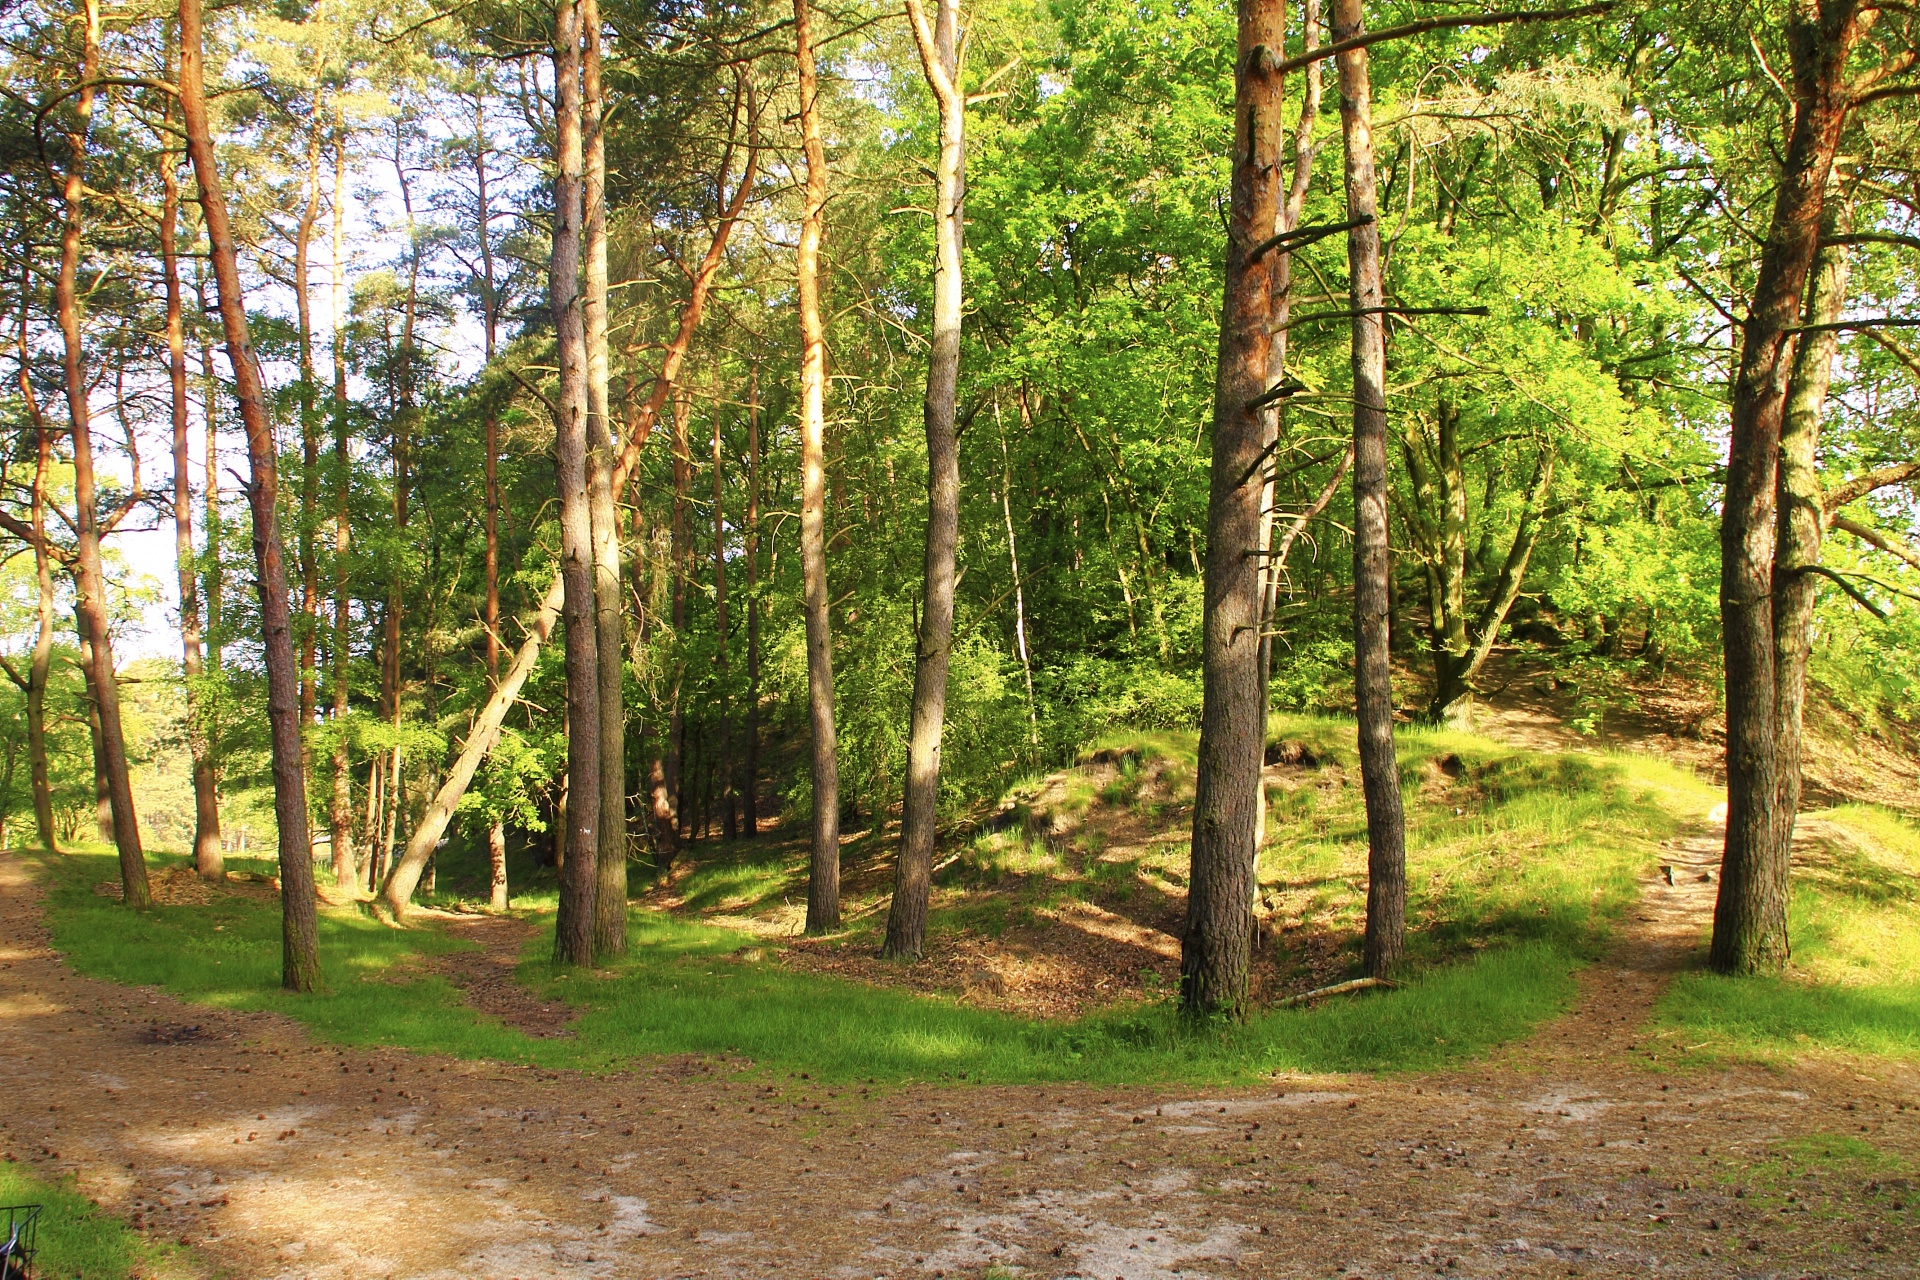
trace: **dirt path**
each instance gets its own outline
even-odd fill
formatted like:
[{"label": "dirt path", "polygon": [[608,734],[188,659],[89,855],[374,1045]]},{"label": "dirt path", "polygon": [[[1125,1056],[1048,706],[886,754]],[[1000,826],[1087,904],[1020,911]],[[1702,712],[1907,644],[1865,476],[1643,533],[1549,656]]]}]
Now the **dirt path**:
[{"label": "dirt path", "polygon": [[1912,1275],[1920,1234],[1892,1203],[1920,1193],[1831,1172],[1773,1193],[1754,1171],[1784,1135],[1852,1134],[1912,1162],[1920,1156],[1920,1076],[1905,1070],[1826,1067],[1674,1073],[1646,1070],[1646,1017],[1665,980],[1697,941],[1710,892],[1692,868],[1713,849],[1707,832],[1675,847],[1675,886],[1657,881],[1615,960],[1589,970],[1577,1009],[1527,1042],[1470,1071],[1406,1078],[1324,1077],[1206,1093],[1066,1087],[861,1090],[732,1077],[699,1063],[671,1061],[601,1078],[316,1045],[285,1019],[184,1006],[163,995],[75,977],[50,951],[29,866],[0,858],[0,1068],[7,1083],[0,1150],[45,1169],[75,1172],[85,1191],[160,1237],[186,1240],[230,1276],[267,1277],[914,1277],[977,1275],[995,1261],[1031,1276],[1129,1280],[1169,1276],[1793,1276]]}]

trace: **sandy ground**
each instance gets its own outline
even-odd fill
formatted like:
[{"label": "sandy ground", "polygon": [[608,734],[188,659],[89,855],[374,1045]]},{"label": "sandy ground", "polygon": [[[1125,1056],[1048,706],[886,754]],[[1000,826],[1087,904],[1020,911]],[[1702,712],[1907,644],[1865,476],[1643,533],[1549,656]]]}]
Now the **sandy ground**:
[{"label": "sandy ground", "polygon": [[1673,848],[1674,886],[1656,877],[1613,959],[1588,971],[1577,1008],[1526,1042],[1466,1071],[1427,1076],[1282,1078],[1254,1088],[1202,1091],[1050,1087],[832,1088],[688,1060],[652,1061],[604,1078],[317,1045],[286,1019],[185,1006],[154,990],[117,987],[72,975],[49,949],[30,863],[0,858],[0,1067],[6,1081],[0,1150],[48,1172],[73,1172],[86,1192],[158,1237],[189,1242],[209,1267],[237,1277],[913,1277],[977,1275],[996,1262],[1022,1275],[1124,1280],[1171,1276],[1913,1276],[1920,1267],[1920,1186],[1841,1168],[1778,1180],[1780,1140],[1797,1135],[1855,1135],[1912,1166],[1920,1157],[1920,1072],[1831,1061],[1778,1070],[1665,1071],[1654,1061],[1672,1050],[1644,1024],[1671,971],[1690,962],[1710,907],[1718,834],[1707,828]]}]

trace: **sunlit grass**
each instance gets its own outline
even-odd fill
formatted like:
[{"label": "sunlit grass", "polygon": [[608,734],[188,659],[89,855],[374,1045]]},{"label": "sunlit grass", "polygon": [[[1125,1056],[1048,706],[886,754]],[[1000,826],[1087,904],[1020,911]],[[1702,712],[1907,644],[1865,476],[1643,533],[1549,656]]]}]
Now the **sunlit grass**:
[{"label": "sunlit grass", "polygon": [[[70,1180],[48,1180],[22,1165],[0,1158],[0,1205],[39,1204],[42,1209],[37,1228],[38,1251],[32,1274],[56,1280],[73,1277],[89,1280],[133,1280],[137,1277],[163,1280],[195,1274],[184,1249],[149,1241],[120,1220],[104,1212],[73,1188]],[[4,1230],[6,1217],[0,1213],[0,1230]]]},{"label": "sunlit grass", "polygon": [[1871,805],[1850,805],[1805,816],[1803,828],[1813,846],[1796,851],[1790,918],[1794,962],[1786,976],[1727,978],[1706,974],[1687,975],[1676,982],[1663,1003],[1662,1018],[1701,1056],[1777,1059],[1815,1050],[1920,1059],[1920,831],[1907,819]]}]

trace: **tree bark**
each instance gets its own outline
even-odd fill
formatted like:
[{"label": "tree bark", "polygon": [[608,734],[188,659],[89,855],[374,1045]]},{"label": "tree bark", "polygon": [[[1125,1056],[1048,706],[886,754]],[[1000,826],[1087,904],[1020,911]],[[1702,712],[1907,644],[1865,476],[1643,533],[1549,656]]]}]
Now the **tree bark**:
[{"label": "tree bark", "polygon": [[[1352,322],[1352,371],[1354,402],[1354,489],[1355,673],[1359,752],[1368,823],[1369,882],[1363,965],[1368,976],[1387,977],[1403,958],[1405,946],[1405,833],[1394,743],[1390,656],[1391,611],[1386,462],[1385,339],[1368,57],[1362,46],[1337,55],[1349,220],[1366,219],[1348,233]],[[1334,0],[1332,25],[1335,44],[1360,36],[1363,29],[1362,0]]]},{"label": "tree bark", "polygon": [[1254,924],[1255,862],[1264,731],[1259,670],[1262,593],[1259,562],[1264,480],[1258,473],[1269,427],[1255,403],[1266,389],[1270,336],[1272,254],[1252,255],[1247,251],[1271,234],[1280,209],[1283,79],[1271,70],[1284,46],[1285,0],[1239,0],[1237,24],[1234,139],[1227,235],[1226,269],[1214,396],[1203,619],[1203,690],[1187,914],[1182,943],[1181,1002],[1188,1014],[1245,1015]]},{"label": "tree bark", "polygon": [[554,958],[566,964],[591,965],[594,958],[594,907],[597,879],[601,733],[592,510],[588,466],[590,404],[587,341],[581,283],[583,188],[581,0],[563,0],[556,10],[553,56],[555,84],[556,163],[550,281],[550,297],[559,364],[555,457],[560,518],[568,748],[568,807]]},{"label": "tree bark", "polygon": [[[1817,576],[1809,570],[1820,563],[1827,522],[1825,496],[1818,477],[1817,456],[1839,332],[1831,328],[1802,334],[1797,346],[1783,418],[1779,457],[1777,537],[1773,575],[1774,609],[1773,622],[1777,794],[1773,845],[1777,857],[1790,868],[1793,836],[1802,791],[1802,755],[1806,672],[1817,587]],[[1848,248],[1831,240],[1848,230],[1845,207],[1829,200],[1823,222],[1822,241],[1813,264],[1805,312],[1806,324],[1823,325],[1836,323],[1845,305],[1849,284]]]},{"label": "tree bark", "polygon": [[921,0],[905,0],[924,74],[938,105],[941,134],[935,177],[936,260],[929,364],[923,416],[927,444],[928,500],[922,599],[908,745],[908,763],[894,891],[882,954],[890,958],[917,959],[924,951],[938,813],[940,761],[952,636],[958,529],[959,465],[955,417],[963,309],[962,249],[964,225],[964,96],[960,82],[959,0],[939,0],[933,24],[928,23]]},{"label": "tree bark", "polygon": [[[318,522],[319,442],[320,424],[313,349],[310,286],[311,240],[319,216],[321,169],[321,126],[317,111],[309,126],[308,147],[307,198],[295,230],[294,278],[299,360],[298,396],[302,454],[300,515],[296,538],[301,580],[301,633],[299,637],[300,720],[303,727],[314,723],[317,703],[316,649],[319,625],[319,579],[315,536]],[[311,773],[311,757],[307,755],[307,771]]]},{"label": "tree bark", "polygon": [[[224,880],[217,791],[208,742],[207,714],[202,704],[199,682],[203,674],[198,581],[192,531],[192,494],[188,440],[189,420],[182,294],[176,243],[180,198],[176,154],[168,151],[161,158],[164,199],[159,233],[166,293],[166,334],[169,357],[176,565],[180,599],[180,617],[187,710],[187,731],[195,805],[194,860],[197,873],[210,880]],[[167,114],[171,122],[173,104],[170,99]]]},{"label": "tree bark", "polygon": [[63,341],[63,370],[73,456],[76,506],[75,578],[78,591],[77,611],[89,649],[87,659],[95,711],[99,719],[99,762],[108,788],[113,838],[119,857],[124,903],[139,910],[152,905],[133,802],[110,635],[85,370],[77,291],[78,264],[83,231],[86,157],[94,94],[92,84],[100,69],[100,16],[97,0],[82,0],[84,50],[80,76],[85,87],[75,96],[74,121],[67,132],[68,156],[62,186],[64,217],[54,304]]},{"label": "tree bark", "polygon": [[729,664],[729,633],[726,586],[726,545],[722,399],[719,368],[716,362],[711,448],[713,473],[712,477],[714,548],[716,709],[719,716],[717,766],[718,772],[716,798],[721,808],[721,829],[727,841],[737,838]]},{"label": "tree bark", "polygon": [[[217,672],[222,665],[223,609],[223,561],[224,527],[219,470],[219,430],[220,392],[211,339],[203,328],[200,349],[202,411],[204,434],[203,524],[205,531],[205,548],[201,556],[206,610],[205,645],[206,667]],[[195,259],[195,298],[202,320],[211,320],[213,313],[206,298],[205,259]],[[218,761],[215,757],[216,783],[218,779]]]},{"label": "tree bark", "polygon": [[332,716],[334,724],[329,820],[335,884],[342,892],[359,896],[359,878],[352,812],[351,751],[348,732],[351,682],[350,514],[351,470],[347,354],[342,302],[345,280],[346,131],[340,112],[336,108],[331,216],[330,296],[332,339],[332,489],[334,504],[332,632],[330,651]]},{"label": "tree bark", "polygon": [[198,180],[227,347],[248,446],[253,537],[268,690],[268,712],[283,909],[283,987],[299,992],[311,991],[319,980],[315,889],[308,826],[298,698],[298,675],[293,649],[283,550],[278,525],[278,481],[276,451],[250,338],[234,242],[215,158],[206,107],[203,75],[201,0],[180,0],[182,55],[180,89],[189,151]]},{"label": "tree bark", "polygon": [[827,176],[821,128],[810,0],[794,0],[803,149],[807,168],[802,222],[796,259],[801,337],[800,403],[801,489],[800,545],[808,675],[809,754],[812,801],[806,930],[815,934],[840,927],[839,785],[832,639],[826,557],[824,407],[827,356],[819,281]]},{"label": "tree bark", "polygon": [[583,94],[585,257],[584,331],[586,363],[589,502],[592,532],[599,729],[599,763],[594,950],[600,956],[622,955],[627,949],[627,848],[624,691],[625,651],[621,537],[612,485],[615,449],[609,395],[607,219],[605,203],[606,159],[601,61],[602,27],[598,0],[579,0],[583,41]]},{"label": "tree bark", "polygon": [[760,461],[758,366],[757,359],[750,369],[748,416],[748,479],[745,536],[747,697],[744,719],[744,745],[742,813],[744,837],[751,839],[757,835],[759,823],[758,795],[760,722],[759,713],[761,667],[760,650],[760,606],[758,592]]},{"label": "tree bark", "polygon": [[[485,559],[484,618],[489,687],[496,695],[500,686],[499,541],[500,494],[498,477],[499,415],[489,398],[484,413]],[[485,94],[475,93],[475,173],[477,200],[476,232],[482,269],[484,353],[489,365],[495,357],[498,333],[498,307],[490,232],[489,172],[487,160],[490,150],[485,111]],[[488,836],[490,894],[489,909],[498,914],[506,911],[510,905],[504,824],[497,816],[489,823]]]},{"label": "tree bark", "polygon": [[1795,350],[1793,328],[1799,319],[1819,236],[1826,187],[1850,105],[1845,73],[1847,59],[1863,28],[1855,0],[1798,0],[1787,17],[1795,117],[1749,307],[1733,390],[1728,471],[1721,532],[1721,605],[1727,717],[1728,820],[1709,964],[1722,973],[1779,970],[1788,960],[1788,850],[1780,845],[1773,604],[1778,464],[1782,421]]},{"label": "tree bark", "polygon": [[30,541],[35,557],[36,605],[36,630],[25,687],[27,705],[30,776],[37,831],[42,846],[50,853],[58,853],[57,834],[52,802],[46,730],[45,705],[51,662],[54,608],[51,547],[47,529],[48,475],[52,460],[52,434],[33,388],[28,340],[28,300],[30,296],[30,265],[23,264],[17,344],[19,391],[35,433],[36,465],[30,500]]}]

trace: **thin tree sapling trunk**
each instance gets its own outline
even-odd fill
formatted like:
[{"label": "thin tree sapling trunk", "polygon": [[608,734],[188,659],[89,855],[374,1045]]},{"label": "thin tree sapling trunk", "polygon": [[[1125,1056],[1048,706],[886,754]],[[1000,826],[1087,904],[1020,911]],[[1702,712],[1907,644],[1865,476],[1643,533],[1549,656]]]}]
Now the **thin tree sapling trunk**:
[{"label": "thin tree sapling trunk", "polygon": [[759,368],[757,360],[750,369],[749,384],[747,460],[748,468],[745,535],[747,700],[744,717],[744,749],[742,806],[743,834],[750,839],[757,835],[759,823],[758,791],[760,726],[759,711],[761,669],[760,644],[760,605],[758,591],[760,475],[759,396]]},{"label": "thin tree sapling trunk", "polygon": [[278,526],[279,481],[271,426],[251,343],[234,242],[214,153],[204,91],[201,0],[180,0],[182,50],[180,89],[189,152],[198,180],[227,347],[248,447],[256,575],[267,680],[269,730],[283,908],[283,987],[302,992],[313,990],[319,979],[315,893],[302,752],[297,666],[293,645],[283,549]]},{"label": "thin tree sapling trunk", "polygon": [[330,654],[333,733],[329,814],[332,858],[336,884],[342,892],[358,895],[359,881],[352,808],[351,747],[347,726],[350,712],[351,669],[350,516],[351,469],[347,355],[342,301],[345,285],[346,133],[340,112],[336,106],[331,217],[330,297],[332,338],[332,493],[334,502],[332,631]]},{"label": "thin tree sapling trunk", "polygon": [[36,438],[36,466],[30,494],[30,544],[35,555],[36,628],[25,689],[27,706],[29,765],[37,832],[43,849],[58,853],[57,833],[52,799],[46,727],[46,696],[50,674],[54,622],[53,553],[47,536],[48,475],[52,460],[52,434],[33,387],[29,352],[27,300],[31,297],[29,269],[23,265],[17,346],[19,390]]},{"label": "thin tree sapling trunk", "polygon": [[729,841],[737,837],[730,688],[728,607],[726,584],[726,547],[722,401],[719,366],[716,361],[711,449],[713,494],[716,710],[719,718],[716,799],[721,807],[721,830]]},{"label": "thin tree sapling trunk", "polygon": [[[176,154],[169,151],[161,156],[164,201],[159,234],[166,294],[166,335],[169,359],[176,567],[179,587],[183,670],[186,682],[187,732],[195,803],[194,860],[197,873],[210,880],[224,880],[217,791],[208,740],[207,716],[199,683],[204,671],[200,629],[198,578],[192,531],[192,495],[188,437],[189,421],[185,340],[182,307],[182,290],[176,245],[180,199]],[[171,122],[173,102],[169,99],[167,115]]]}]

